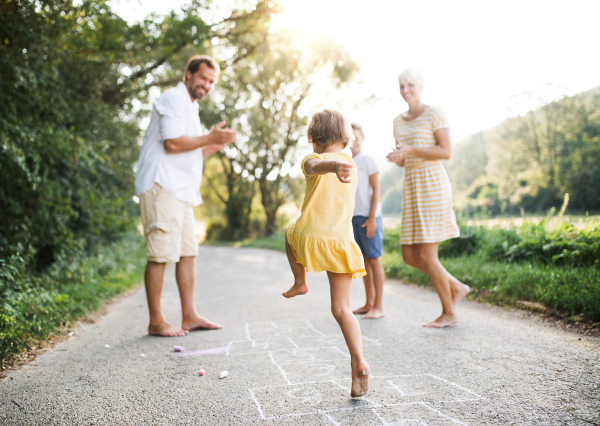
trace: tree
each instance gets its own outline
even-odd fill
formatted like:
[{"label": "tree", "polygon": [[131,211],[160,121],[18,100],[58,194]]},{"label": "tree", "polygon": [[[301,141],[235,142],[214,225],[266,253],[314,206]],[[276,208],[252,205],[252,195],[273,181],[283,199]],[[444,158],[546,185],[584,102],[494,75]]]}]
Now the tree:
[{"label": "tree", "polygon": [[57,260],[117,238],[136,223],[139,211],[133,201],[133,168],[139,152],[139,131],[137,104],[145,102],[149,87],[163,83],[170,71],[169,63],[190,50],[209,53],[217,43],[229,46],[224,63],[236,63],[248,53],[243,46],[261,42],[268,29],[264,26],[277,6],[264,1],[242,3],[242,7],[223,18],[209,20],[210,3],[194,0],[178,14],[172,13],[166,17],[151,15],[142,22],[130,25],[113,13],[106,0],[84,1],[78,5],[69,0],[0,0],[0,169],[0,206],[3,222],[0,232],[0,260],[4,268],[8,258],[31,259],[31,266],[41,271]]},{"label": "tree", "polygon": [[[347,53],[328,39],[318,38],[305,42],[295,39],[291,33],[282,30],[270,34],[267,42],[256,49],[254,54],[243,59],[233,66],[225,69],[212,103],[202,108],[201,115],[204,122],[210,125],[224,119],[240,131],[241,137],[235,145],[227,147],[219,154],[228,183],[239,179],[237,185],[242,185],[245,190],[237,192],[246,196],[245,203],[240,200],[230,190],[227,204],[238,204],[245,210],[252,190],[249,183],[254,181],[266,216],[265,235],[271,235],[276,229],[277,212],[289,197],[294,184],[288,173],[302,148],[297,142],[302,136],[307,117],[302,108],[315,85],[324,79],[329,79],[329,90],[339,87],[351,79],[358,69],[357,65]],[[231,185],[227,187],[236,190],[236,185]]]}]

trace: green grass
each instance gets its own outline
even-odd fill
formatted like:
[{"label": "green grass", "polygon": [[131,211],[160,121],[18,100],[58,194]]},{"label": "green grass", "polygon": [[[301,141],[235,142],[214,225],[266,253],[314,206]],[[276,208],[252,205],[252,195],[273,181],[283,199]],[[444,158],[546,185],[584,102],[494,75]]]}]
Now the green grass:
[{"label": "green grass", "polygon": [[103,248],[93,255],[79,257],[56,265],[41,276],[33,276],[26,271],[10,265],[6,266],[0,279],[0,365],[32,346],[35,342],[49,337],[71,322],[82,318],[100,307],[109,299],[133,287],[142,281],[144,268],[146,261],[144,239],[136,232],[132,232],[118,242]]},{"label": "green grass", "polygon": [[212,245],[225,246],[238,247],[261,248],[285,252],[285,236],[282,232],[269,237],[262,237],[247,239],[235,242],[225,241],[204,241],[202,245]]},{"label": "green grass", "polygon": [[[485,302],[502,305],[514,305],[517,300],[540,302],[562,316],[567,316],[581,314],[586,318],[593,321],[600,321],[600,272],[597,267],[580,267],[548,265],[535,263],[511,263],[504,261],[491,261],[482,254],[475,254],[441,259],[442,263],[451,274],[472,288],[471,298]],[[406,282],[431,286],[429,277],[403,263],[400,253],[388,252],[381,258],[387,278],[399,278]]]}]

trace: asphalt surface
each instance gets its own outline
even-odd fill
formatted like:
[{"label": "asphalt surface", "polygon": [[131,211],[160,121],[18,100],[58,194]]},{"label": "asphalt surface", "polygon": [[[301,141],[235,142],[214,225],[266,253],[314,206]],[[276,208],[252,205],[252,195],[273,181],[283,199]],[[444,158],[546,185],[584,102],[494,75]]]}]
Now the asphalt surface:
[{"label": "asphalt surface", "polygon": [[[425,329],[421,325],[439,315],[440,305],[433,291],[388,281],[384,301],[387,316],[379,320],[360,320],[364,339],[366,359],[372,369],[368,398],[353,400],[349,398],[350,362],[340,331],[329,310],[329,295],[326,274],[309,274],[309,294],[289,300],[280,295],[293,281],[284,254],[267,250],[201,247],[197,263],[197,302],[200,313],[226,326],[221,331],[198,331],[177,339],[147,336],[148,317],[143,288],[109,308],[108,314],[0,382],[0,424],[5,425],[318,425],[583,425],[600,424],[600,339],[576,335],[511,313],[470,302],[460,302],[461,322],[447,329]],[[180,323],[179,299],[171,265],[167,271],[162,303],[168,320]],[[355,280],[352,295],[353,307],[364,302],[362,280]],[[186,348],[180,355],[171,351],[175,344]],[[225,369],[230,374],[222,380],[217,377]],[[207,373],[202,377],[197,374],[202,367]]]}]

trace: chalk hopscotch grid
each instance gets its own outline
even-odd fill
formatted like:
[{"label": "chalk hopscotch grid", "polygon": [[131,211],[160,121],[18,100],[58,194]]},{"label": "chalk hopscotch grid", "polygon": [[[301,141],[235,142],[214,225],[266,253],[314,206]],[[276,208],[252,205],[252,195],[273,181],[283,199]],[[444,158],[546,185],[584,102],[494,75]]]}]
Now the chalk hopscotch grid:
[{"label": "chalk hopscotch grid", "polygon": [[[456,403],[472,401],[485,400],[485,398],[466,388],[447,380],[429,373],[425,374],[385,376],[371,376],[371,378],[390,379],[398,377],[422,377],[427,376],[445,383],[470,394],[474,397],[468,398],[434,401],[418,401],[381,404],[366,398],[361,398],[366,404],[361,406],[334,408],[330,409],[286,414],[278,416],[266,416],[255,392],[262,389],[324,383],[330,383],[349,392],[349,388],[338,382],[352,379],[335,379],[319,381],[299,382],[291,382],[283,365],[333,361],[326,359],[320,359],[298,360],[279,363],[275,360],[274,353],[289,352],[296,354],[302,352],[324,349],[334,349],[349,360],[350,356],[336,346],[326,346],[300,347],[291,337],[284,335],[293,330],[310,330],[319,336],[332,338],[331,342],[335,342],[340,336],[328,335],[318,330],[307,320],[291,320],[290,323],[303,323],[302,327],[281,326],[274,322],[265,322],[253,324],[268,324],[271,328],[264,328],[253,331],[273,331],[277,333],[273,336],[256,339],[252,338],[250,327],[251,323],[245,323],[245,332],[247,340],[230,341],[225,352],[227,356],[263,354],[268,354],[269,359],[278,369],[287,385],[274,385],[248,389],[260,415],[263,420],[274,420],[286,418],[313,415],[325,415],[325,419],[334,424],[341,424],[327,413],[341,412],[353,410],[371,410],[384,425],[388,424],[382,416],[377,412],[376,408],[414,405],[423,407],[439,416],[459,425],[468,426],[466,423],[451,417],[427,404],[455,402]],[[262,351],[230,354],[230,349],[240,342],[246,343],[251,342],[253,348],[264,346]],[[267,350],[271,340],[288,340],[295,347],[292,349],[281,349]],[[412,396],[418,394],[407,394],[389,380],[390,385],[402,396]],[[381,345],[379,341],[363,336],[363,339],[375,345]],[[421,419],[403,419],[403,421],[417,422],[423,425],[428,425]]]},{"label": "chalk hopscotch grid", "polygon": [[[425,374],[405,375],[383,376],[370,376],[370,379],[390,379],[398,377],[420,377],[427,376],[439,380],[473,395],[473,398],[448,399],[447,400],[402,402],[389,404],[381,404],[373,401],[365,397],[359,399],[356,401],[366,401],[369,405],[354,407],[349,407],[298,413],[287,414],[279,416],[266,417],[255,392],[256,391],[263,389],[293,386],[312,385],[322,383],[331,383],[348,391],[351,389],[337,382],[342,381],[352,380],[350,379],[337,379],[296,383],[291,383],[288,385],[277,385],[258,387],[249,390],[261,416],[265,420],[279,419],[287,417],[291,417],[320,414],[341,411],[372,408],[377,407],[391,407],[407,405],[420,405],[426,407],[440,416],[451,418],[429,406],[428,404],[447,403],[456,403],[485,400],[485,398],[466,388],[432,374],[427,373]],[[415,394],[409,394],[399,391],[400,395],[405,396],[417,395]],[[463,424],[463,423],[455,419],[451,419],[456,423]]]}]

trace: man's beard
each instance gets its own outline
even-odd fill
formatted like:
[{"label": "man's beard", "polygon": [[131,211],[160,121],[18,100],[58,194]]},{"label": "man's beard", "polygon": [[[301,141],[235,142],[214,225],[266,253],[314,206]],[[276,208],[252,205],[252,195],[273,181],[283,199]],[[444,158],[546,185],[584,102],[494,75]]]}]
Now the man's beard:
[{"label": "man's beard", "polygon": [[192,91],[193,97],[196,99],[201,100],[206,96],[206,92],[205,91],[201,92],[202,88],[198,87],[196,87],[192,89]]}]

